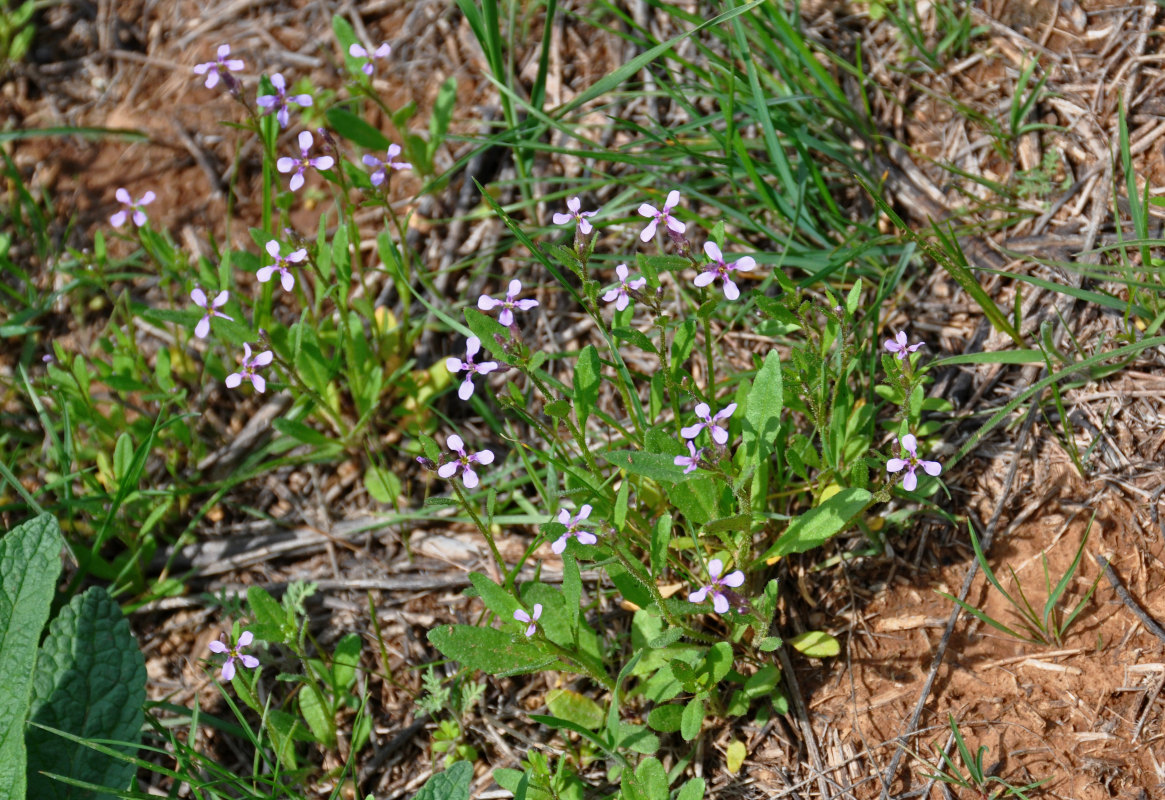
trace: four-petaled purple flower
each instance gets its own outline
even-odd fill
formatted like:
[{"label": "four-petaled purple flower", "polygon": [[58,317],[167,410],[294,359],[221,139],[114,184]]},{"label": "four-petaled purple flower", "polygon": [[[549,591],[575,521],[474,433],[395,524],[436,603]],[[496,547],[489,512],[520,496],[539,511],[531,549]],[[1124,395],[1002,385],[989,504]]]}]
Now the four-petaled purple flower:
[{"label": "four-petaled purple flower", "polygon": [[525,636],[528,638],[533,636],[537,626],[536,624],[541,615],[543,606],[539,603],[535,603],[533,607],[534,611],[533,615],[528,614],[524,609],[514,610],[513,615],[514,619],[522,623],[529,623],[525,631]]},{"label": "four-petaled purple flower", "polygon": [[110,217],[110,223],[115,227],[121,227],[126,221],[128,215],[132,210],[132,219],[137,227],[141,227],[147,222],[147,217],[142,208],[155,200],[157,195],[152,191],[147,191],[138,201],[133,201],[131,196],[125,188],[119,188],[115,193],[116,199],[123,204],[126,208],[115,213]]},{"label": "four-petaled purple flower", "polygon": [[720,421],[727,419],[733,414],[737,407],[736,403],[730,404],[714,416],[710,416],[710,406],[706,403],[698,403],[694,410],[696,414],[702,421],[695,424],[681,429],[681,436],[686,439],[694,439],[703,429],[708,428],[712,438],[717,444],[724,445],[728,440],[728,432],[726,428],[719,425]]},{"label": "four-petaled purple flower", "polygon": [[213,302],[209,302],[206,293],[200,288],[196,287],[191,293],[191,297],[194,303],[206,312],[205,316],[196,324],[194,332],[197,338],[205,338],[209,334],[212,317],[219,317],[233,321],[233,319],[217,310],[227,303],[229,299],[229,291],[223,290],[214,298]]},{"label": "four-petaled purple flower", "polygon": [[286,128],[289,122],[289,104],[293,103],[301,107],[313,106],[313,98],[307,94],[302,94],[290,96],[286,93],[286,83],[281,73],[274,73],[270,78],[271,83],[275,90],[276,94],[262,95],[257,97],[256,101],[259,106],[268,109],[268,113],[274,111],[279,124],[281,128]]},{"label": "four-petaled purple flower", "polygon": [[710,583],[689,594],[689,601],[693,603],[703,603],[710,592],[713,598],[713,606],[715,611],[720,614],[726,613],[729,609],[729,599],[724,591],[724,587],[737,588],[744,584],[745,577],[742,571],[736,570],[722,577],[719,576],[724,566],[720,559],[712,559],[708,565]]},{"label": "four-petaled purple flower", "polygon": [[387,170],[392,169],[401,170],[413,168],[410,163],[394,160],[402,151],[401,145],[393,143],[387,149],[387,160],[383,162],[371,155],[365,154],[362,158],[363,163],[368,167],[377,168],[370,178],[373,185],[379,187],[387,178]]},{"label": "four-petaled purple flower", "polygon": [[466,359],[463,361],[454,357],[447,358],[446,363],[447,368],[450,372],[455,374],[463,370],[467,373],[463,382],[459,388],[458,395],[461,400],[466,401],[473,395],[475,387],[471,380],[474,374],[487,374],[500,368],[496,362],[490,361],[475,363],[474,356],[481,350],[481,343],[479,337],[468,337],[466,344]]},{"label": "four-petaled purple flower", "polygon": [[498,316],[499,323],[505,326],[513,325],[513,309],[528,310],[539,305],[538,301],[531,299],[517,299],[517,295],[522,291],[522,285],[519,280],[515,279],[510,282],[507,295],[503,301],[484,294],[479,297],[477,305],[481,311],[490,311],[500,306],[502,310]]},{"label": "four-petaled purple flower", "polygon": [[268,282],[275,273],[279,272],[282,286],[284,290],[290,292],[294,288],[295,279],[289,268],[293,264],[297,264],[307,259],[307,250],[302,248],[293,252],[285,257],[281,255],[279,242],[275,240],[270,240],[265,247],[269,255],[276,261],[259,269],[256,274],[258,281],[264,283]]},{"label": "four-petaled purple flower", "polygon": [[229,71],[240,71],[245,67],[244,62],[240,59],[228,59],[231,48],[229,44],[223,44],[218,47],[216,60],[196,65],[192,70],[199,75],[206,74],[205,88],[212,89],[219,83],[220,76],[230,78]]},{"label": "four-petaled purple flower", "polygon": [[726,263],[719,248],[714,242],[709,241],[704,244],[705,253],[711,261],[695,279],[694,284],[698,287],[705,287],[712,283],[717,277],[723,281],[723,290],[725,297],[729,300],[736,300],[740,294],[738,287],[731,278],[731,272],[738,270],[747,271],[755,268],[755,260],[749,256],[745,256],[733,262]]},{"label": "four-petaled purple flower", "polygon": [[279,158],[276,165],[279,172],[284,174],[296,170],[289,182],[289,190],[294,191],[299,189],[304,183],[303,173],[309,165],[319,170],[326,170],[331,168],[334,163],[333,157],[327,155],[313,158],[308,157],[314,140],[312,134],[308,131],[301,131],[297,138],[301,151],[301,156],[298,160],[287,156]]},{"label": "four-petaled purple flower", "polygon": [[566,526],[567,530],[552,544],[552,551],[556,554],[563,553],[570,538],[577,538],[580,544],[587,545],[597,544],[597,537],[591,532],[580,527],[589,516],[593,506],[584,503],[579,509],[578,513],[572,517],[567,509],[561,509],[558,515],[558,522]]},{"label": "four-petaled purple flower", "polygon": [[586,218],[597,214],[597,211],[580,211],[581,204],[578,197],[572,197],[567,200],[566,204],[570,213],[555,213],[552,218],[555,225],[561,225],[569,223],[573,220],[577,220],[579,231],[585,235],[590,234],[593,229],[592,225]]},{"label": "four-petaled purple flower", "polygon": [[458,455],[457,459],[441,465],[438,469],[438,476],[448,479],[454,477],[458,471],[462,471],[462,480],[466,488],[473,489],[478,485],[479,479],[473,468],[474,464],[488,465],[492,463],[495,457],[491,450],[485,449],[472,454],[467,454],[464,449],[464,443],[460,436],[453,434],[447,438],[447,446]]},{"label": "four-petaled purple flower", "polygon": [[646,279],[641,277],[628,282],[629,271],[625,264],[621,264],[616,267],[616,273],[620,282],[619,286],[606,292],[602,297],[603,302],[614,302],[617,310],[622,311],[627,308],[630,301],[628,291],[638,291],[646,285]]},{"label": "four-petaled purple flower", "polygon": [[919,459],[917,453],[917,444],[916,437],[912,434],[907,434],[900,439],[901,447],[908,458],[890,458],[887,463],[887,472],[896,473],[906,469],[906,474],[903,478],[903,488],[907,491],[913,491],[917,486],[916,468],[921,467],[925,473],[931,476],[937,476],[941,474],[942,468],[938,462]]},{"label": "four-petaled purple flower", "polygon": [[260,663],[256,657],[242,653],[242,649],[249,646],[253,640],[253,634],[249,631],[243,631],[236,644],[232,647],[219,640],[212,640],[208,646],[211,651],[217,654],[227,654],[227,658],[221,669],[221,676],[224,681],[231,681],[236,673],[235,660],[240,660],[245,668],[256,669]]},{"label": "four-petaled purple flower", "polygon": [[361,69],[366,75],[371,76],[374,70],[372,59],[380,59],[387,58],[392,50],[388,43],[383,43],[370,54],[365,48],[358,44],[353,43],[349,48],[349,55],[354,58],[370,59],[361,66]]},{"label": "four-petaled purple flower", "polygon": [[912,345],[908,345],[907,334],[902,331],[898,331],[894,339],[885,340],[884,345],[885,349],[890,352],[895,354],[899,360],[904,360],[908,358],[909,354],[915,352],[925,344],[921,341]]},{"label": "four-petaled purple flower", "polygon": [[697,449],[692,441],[686,441],[690,456],[678,456],[674,457],[674,464],[677,466],[685,466],[684,474],[688,474],[698,469],[699,464],[699,460],[703,452],[703,448]]},{"label": "four-petaled purple flower", "polygon": [[652,205],[645,203],[640,206],[638,213],[643,216],[651,218],[651,220],[641,233],[640,238],[645,243],[649,241],[654,237],[658,225],[662,224],[675,233],[682,234],[687,229],[685,224],[671,216],[671,210],[680,202],[680,194],[678,190],[672,190],[668,195],[664,206],[662,210],[657,209]]},{"label": "four-petaled purple flower", "polygon": [[241,368],[239,372],[228,375],[224,382],[226,386],[233,389],[239,386],[244,379],[251,381],[255,390],[261,394],[265,391],[266,382],[262,375],[256,372],[257,368],[269,365],[273,360],[273,354],[270,350],[259,353],[252,357],[249,343],[244,343],[244,356],[241,362]]}]

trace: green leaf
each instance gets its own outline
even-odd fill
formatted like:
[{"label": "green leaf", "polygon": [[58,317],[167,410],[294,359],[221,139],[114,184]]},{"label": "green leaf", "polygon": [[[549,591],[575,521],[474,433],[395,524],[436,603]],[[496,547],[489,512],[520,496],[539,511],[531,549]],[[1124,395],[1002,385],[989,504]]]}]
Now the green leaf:
[{"label": "green leaf", "polygon": [[743,435],[743,442],[746,454],[757,464],[765,462],[772,452],[772,444],[778,432],[783,405],[783,387],[781,367],[778,353],[774,350],[767,355],[761,368],[757,373],[747,397]]},{"label": "green leaf", "polygon": [[653,527],[650,548],[650,559],[652,575],[657,578],[662,576],[666,567],[667,552],[671,536],[673,519],[670,513],[664,513],[656,522]]},{"label": "green leaf", "polygon": [[395,474],[382,467],[370,466],[365,474],[364,485],[370,496],[378,502],[386,504],[393,503],[400,494],[402,489],[400,480]]},{"label": "green leaf", "polygon": [[360,635],[356,633],[349,633],[340,639],[337,643],[334,651],[332,668],[333,678],[333,688],[337,693],[350,691],[354,683],[362,649],[363,641]]},{"label": "green leaf", "polygon": [[645,800],[668,800],[669,796],[667,774],[661,762],[656,757],[648,757],[639,764],[635,771],[635,779],[636,789]]},{"label": "green leaf", "polygon": [[598,730],[603,724],[605,716],[603,709],[592,699],[582,694],[564,689],[553,689],[547,693],[546,700],[547,706],[554,715],[579,725],[590,730]]},{"label": "green leaf", "polygon": [[445,656],[459,662],[467,668],[480,670],[489,674],[505,676],[523,674],[553,667],[557,661],[556,657],[545,653],[536,645],[528,640],[516,638],[513,634],[491,628],[482,628],[466,625],[442,625],[430,630],[428,640]]},{"label": "green leaf", "polygon": [[22,800],[26,795],[26,771],[27,755],[23,725],[30,707],[39,637],[48,618],[56,582],[61,570],[60,552],[63,544],[58,523],[51,514],[43,514],[12,529],[0,542],[0,643],[0,720],[5,721],[0,727],[0,797]]},{"label": "green leaf", "polygon": [[357,115],[339,106],[335,106],[326,112],[327,119],[331,127],[343,138],[369,150],[387,150],[390,140],[380,131]]},{"label": "green leaf", "polygon": [[780,680],[781,674],[779,669],[773,665],[766,665],[760,669],[746,680],[743,692],[750,700],[766,696],[774,690]]},{"label": "green leaf", "polygon": [[433,775],[413,798],[413,800],[470,800],[470,787],[473,776],[473,765],[467,761],[457,761],[443,772]]},{"label": "green leaf", "polygon": [[697,695],[686,704],[682,713],[680,733],[685,741],[692,741],[699,735],[705,716],[704,695]]},{"label": "green leaf", "polygon": [[706,785],[704,778],[697,777],[689,780],[682,786],[675,800],[704,800]]},{"label": "green leaf", "polygon": [[298,694],[300,712],[317,741],[326,746],[331,747],[336,744],[335,722],[319,689],[313,683],[305,683],[301,688]]},{"label": "green leaf", "polygon": [[837,639],[824,632],[818,631],[806,631],[789,639],[789,643],[798,651],[805,655],[815,658],[836,657],[840,652],[840,645]]},{"label": "green leaf", "polygon": [[636,329],[622,328],[616,328],[611,331],[613,335],[617,340],[629,342],[644,351],[656,354],[658,352],[651,340],[642,332]]},{"label": "green leaf", "polygon": [[596,405],[601,379],[601,363],[596,347],[588,344],[580,353],[573,375],[575,409],[580,426],[584,426],[588,417]]},{"label": "green leaf", "polygon": [[501,342],[508,342],[510,338],[509,330],[493,319],[472,308],[465,308],[464,315],[468,326],[472,332],[481,342],[483,348],[490,353],[493,358],[506,363],[508,357],[499,343],[499,336]]},{"label": "green leaf", "polygon": [[652,729],[662,733],[673,733],[680,730],[682,725],[682,718],[685,707],[678,704],[671,703],[657,706],[650,711],[646,722]]},{"label": "green leaf", "polygon": [[488,577],[480,573],[472,572],[469,576],[471,583],[487,608],[495,614],[506,620],[512,620],[514,611],[523,608],[519,601]]},{"label": "green leaf", "polygon": [[[30,719],[39,725],[52,727],[85,739],[104,739],[119,742],[108,746],[130,757],[136,755],[142,729],[146,678],[145,661],[119,605],[100,587],[93,587],[81,595],[76,595],[49,626],[49,633],[42,646],[35,674]],[[134,764],[31,725],[25,734],[28,751],[28,787],[30,796],[47,800],[78,798],[103,800],[129,788],[137,769]],[[94,793],[44,776],[42,770],[112,790],[109,794]]]},{"label": "green leaf", "polygon": [[247,592],[247,599],[255,620],[251,628],[256,637],[263,640],[290,643],[295,640],[296,633],[295,626],[289,622],[287,613],[279,603],[261,586],[250,586]]},{"label": "green leaf", "polygon": [[864,510],[873,498],[870,492],[857,488],[846,488],[832,496],[821,505],[806,512],[792,521],[786,530],[769,550],[753,564],[759,564],[771,559],[794,553],[802,553],[820,545],[846,527],[851,520]]},{"label": "green leaf", "polygon": [[679,640],[683,635],[683,627],[675,626],[665,630],[662,634],[652,639],[648,642],[648,646],[652,649],[662,649],[670,646]]},{"label": "green leaf", "polygon": [[450,76],[441,86],[435,99],[429,123],[430,137],[428,148],[430,161],[437,147],[443,142],[452,118],[454,106],[457,98],[457,81],[455,76]]},{"label": "green leaf", "polygon": [[115,446],[113,463],[114,475],[120,483],[128,475],[134,452],[132,436],[128,433],[122,433],[118,438]]},{"label": "green leaf", "polygon": [[[689,480],[689,476],[684,474],[683,468],[674,464],[674,456],[657,453],[627,450],[617,450],[598,454],[612,465],[631,473],[666,483],[675,483]],[[698,472],[692,472],[691,476],[700,477]]]}]

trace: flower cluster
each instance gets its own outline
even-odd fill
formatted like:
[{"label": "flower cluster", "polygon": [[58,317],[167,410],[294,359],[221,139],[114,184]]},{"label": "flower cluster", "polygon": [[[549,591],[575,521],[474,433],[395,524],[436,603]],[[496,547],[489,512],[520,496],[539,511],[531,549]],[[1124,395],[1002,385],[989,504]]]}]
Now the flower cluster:
[{"label": "flower cluster", "polygon": [[721,615],[729,610],[730,605],[728,588],[737,588],[743,585],[745,577],[742,571],[736,570],[722,577],[723,563],[720,559],[712,559],[708,564],[708,571],[710,580],[708,584],[689,594],[689,601],[696,604],[703,603],[710,594],[712,597],[714,610]]},{"label": "flower cluster", "polygon": [[565,551],[569,538],[576,538],[581,545],[592,545],[598,543],[595,534],[580,527],[591,513],[592,505],[584,504],[579,509],[578,513],[572,517],[566,509],[560,509],[558,516],[558,522],[564,525],[567,529],[552,545],[551,549],[556,554],[561,554]]},{"label": "flower cluster", "polygon": [[916,469],[921,468],[928,475],[935,477],[941,474],[942,468],[938,462],[920,459],[917,453],[917,444],[916,437],[912,434],[906,434],[900,438],[901,448],[906,458],[890,458],[887,462],[887,472],[892,473],[907,471],[903,478],[903,488],[907,491],[913,491],[917,486]]},{"label": "flower cluster", "polygon": [[212,640],[207,647],[215,654],[227,654],[227,658],[221,669],[221,676],[223,681],[231,681],[236,673],[235,661],[239,659],[245,668],[252,669],[257,668],[261,662],[255,657],[241,652],[243,648],[250,646],[254,637],[250,631],[243,631],[234,646],[230,646],[219,640]]},{"label": "flower cluster", "polygon": [[256,101],[259,106],[267,109],[269,113],[274,113],[281,128],[286,128],[289,123],[289,104],[294,104],[302,108],[313,105],[313,98],[308,94],[301,94],[289,96],[286,91],[286,83],[281,73],[274,73],[270,78],[271,83],[275,90],[275,94],[257,96]]},{"label": "flower cluster", "polygon": [[461,371],[466,371],[466,376],[458,391],[459,398],[467,402],[474,392],[473,375],[478,374],[484,375],[498,369],[499,365],[493,361],[475,363],[474,358],[481,348],[480,338],[475,337],[468,337],[466,344],[466,360],[451,357],[446,360],[446,366],[449,372],[456,374]]}]

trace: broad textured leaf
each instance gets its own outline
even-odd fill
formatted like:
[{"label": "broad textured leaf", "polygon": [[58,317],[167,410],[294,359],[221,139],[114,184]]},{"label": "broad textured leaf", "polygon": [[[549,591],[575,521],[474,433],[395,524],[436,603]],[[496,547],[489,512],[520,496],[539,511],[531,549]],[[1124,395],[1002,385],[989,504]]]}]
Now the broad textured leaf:
[{"label": "broad textured leaf", "polygon": [[[143,723],[146,675],[144,658],[118,604],[100,587],[93,587],[82,595],[75,596],[49,626],[49,633],[42,646],[34,679],[34,694],[30,712],[31,721],[88,739],[107,739],[125,744],[107,746],[135,757]],[[26,735],[28,751],[28,785],[30,796],[46,800],[114,798],[114,793],[127,789],[137,769],[134,765],[30,725]],[[42,776],[42,770],[111,789],[111,794],[100,794]]]},{"label": "broad textured leaf", "polygon": [[742,438],[746,453],[758,464],[769,458],[772,443],[777,433],[783,408],[783,386],[779,354],[774,350],[767,355],[763,365],[757,373],[747,397]]},{"label": "broad textured leaf", "polygon": [[871,492],[857,488],[849,488],[842,490],[817,507],[806,512],[792,521],[786,530],[756,563],[794,553],[802,553],[819,546],[846,527],[851,520],[864,510],[872,499]]},{"label": "broad textured leaf", "polygon": [[684,708],[681,718],[681,735],[685,741],[692,741],[700,734],[705,715],[704,695],[697,695],[688,702]]},{"label": "broad textured leaf", "polygon": [[514,634],[491,628],[482,628],[465,625],[441,625],[429,631],[428,639],[444,655],[471,669],[477,669],[489,674],[502,675],[522,674],[548,668],[556,664],[556,657],[545,653],[533,643],[517,638]]},{"label": "broad textured leaf", "polygon": [[580,425],[584,425],[596,403],[601,382],[601,362],[597,350],[594,345],[587,345],[580,353],[575,368],[573,378],[575,409]]},{"label": "broad textured leaf", "polygon": [[412,800],[470,800],[470,786],[473,776],[473,768],[471,763],[467,761],[457,761],[446,770],[431,777]]},{"label": "broad textured leaf", "polygon": [[320,692],[315,686],[309,683],[302,686],[297,696],[301,715],[308,725],[316,741],[329,747],[334,746],[336,742],[335,729],[335,723],[325,701]]},{"label": "broad textured leaf", "polygon": [[824,658],[837,656],[840,652],[840,644],[837,639],[824,632],[818,631],[808,631],[790,638],[789,642],[797,651],[814,658]]},{"label": "broad textured leaf", "polygon": [[670,513],[663,513],[653,526],[650,547],[650,559],[652,575],[658,579],[662,577],[667,563],[667,552],[671,537],[673,519]]},{"label": "broad textured leaf", "polygon": [[547,693],[546,700],[547,706],[554,715],[562,719],[572,722],[590,730],[598,730],[604,722],[604,711],[594,700],[582,694],[564,689],[553,689]]},{"label": "broad textured leaf", "polygon": [[[326,116],[333,129],[343,138],[369,150],[386,151],[390,143],[389,139],[380,131],[358,116],[340,107],[333,107],[326,112]],[[385,156],[377,154],[381,159]]]},{"label": "broad textured leaf", "polygon": [[469,575],[471,583],[486,607],[495,614],[507,621],[513,619],[513,612],[523,607],[519,601],[486,575],[474,572]]},{"label": "broad textured leaf", "polygon": [[653,729],[662,733],[672,733],[680,730],[685,707],[678,704],[671,703],[657,706],[650,711],[647,718],[648,725]]},{"label": "broad textured leaf", "polygon": [[696,777],[687,781],[680,790],[677,796],[676,800],[704,800],[706,785],[704,778]]},{"label": "broad textured leaf", "polygon": [[363,644],[361,636],[356,633],[349,633],[337,642],[333,656],[332,670],[334,681],[334,688],[337,693],[347,692],[352,688],[356,677],[356,668],[358,667]]},{"label": "broad textured leaf", "polygon": [[48,619],[55,585],[61,569],[60,553],[63,543],[57,521],[49,514],[43,514],[11,530],[0,542],[0,721],[0,797],[22,800],[26,795],[26,755],[24,724],[29,710],[39,637]]},{"label": "broad textured leaf", "polygon": [[641,762],[635,770],[636,788],[646,800],[669,800],[667,773],[662,764],[657,758],[649,757]]},{"label": "broad textured leaf", "polygon": [[255,618],[250,628],[257,638],[270,641],[285,642],[293,642],[297,632],[294,625],[288,619],[288,615],[283,607],[261,586],[250,586],[247,592],[248,604]]},{"label": "broad textured leaf", "polygon": [[[662,482],[673,483],[689,480],[689,476],[684,474],[683,467],[674,465],[674,455],[627,450],[617,450],[598,454],[612,465],[628,472]],[[692,472],[690,477],[700,477],[699,472]]]}]

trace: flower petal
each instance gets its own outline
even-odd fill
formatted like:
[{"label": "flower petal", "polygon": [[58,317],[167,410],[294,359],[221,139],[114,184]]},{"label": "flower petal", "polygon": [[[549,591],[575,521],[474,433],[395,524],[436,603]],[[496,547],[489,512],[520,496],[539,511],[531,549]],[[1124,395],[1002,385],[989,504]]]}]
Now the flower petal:
[{"label": "flower petal", "polygon": [[903,488],[907,491],[914,491],[917,486],[917,478],[914,469],[909,469],[903,479]]},{"label": "flower petal", "polygon": [[532,621],[537,621],[540,617],[542,613],[543,607],[541,603],[535,603],[534,607],[534,611],[532,617]]},{"label": "flower petal", "polygon": [[221,671],[221,676],[224,681],[231,681],[235,674],[236,670],[233,662],[234,658],[229,658],[224,664]]},{"label": "flower petal", "polygon": [[254,366],[265,366],[271,364],[274,357],[272,351],[265,351],[255,356],[251,363]]},{"label": "flower petal", "polygon": [[691,603],[703,603],[708,593],[709,587],[702,587],[699,589],[689,594],[688,599]]},{"label": "flower petal", "polygon": [[692,439],[696,437],[705,426],[703,423],[698,423],[693,425],[684,427],[681,430],[681,436],[686,439]]},{"label": "flower petal", "polygon": [[708,419],[710,412],[710,407],[706,402],[702,402],[695,405],[694,411],[697,416],[702,419]]},{"label": "flower petal", "polygon": [[588,531],[580,531],[576,537],[580,544],[587,545],[593,545],[597,543],[597,537],[592,533]]},{"label": "flower petal", "polygon": [[132,198],[128,191],[124,188],[120,188],[115,191],[115,196],[118,201],[125,205],[132,205]]},{"label": "flower petal", "polygon": [[708,564],[708,573],[710,577],[714,579],[720,576],[723,569],[723,563],[721,559],[712,559]]},{"label": "flower petal", "polygon": [[725,614],[729,609],[729,604],[726,596],[722,593],[716,592],[713,597],[713,607],[717,614]]},{"label": "flower petal", "polygon": [[461,437],[456,434],[452,434],[447,437],[447,447],[451,450],[461,452],[464,450],[464,443]]},{"label": "flower petal", "polygon": [[721,251],[716,243],[712,241],[707,241],[704,245],[705,254],[712,260],[718,262],[723,260]]},{"label": "flower petal", "polygon": [[721,584],[734,588],[740,587],[744,583],[745,577],[743,572],[739,570],[736,570],[723,577]]},{"label": "flower petal", "polygon": [[210,328],[210,316],[204,316],[196,325],[194,331],[196,337],[202,339],[208,336]]},{"label": "flower petal", "polygon": [[723,284],[723,291],[726,299],[733,301],[739,298],[740,294],[739,289],[735,283],[726,277]]},{"label": "flower petal", "polygon": [[481,342],[479,338],[475,336],[467,337],[466,344],[466,348],[467,356],[471,359],[481,350]]},{"label": "flower petal", "polygon": [[900,458],[892,458],[887,461],[886,467],[888,472],[897,473],[907,466],[908,462]]},{"label": "flower petal", "polygon": [[468,401],[472,396],[474,392],[474,385],[472,382],[472,373],[469,373],[460,386],[457,393],[459,398],[463,401]]},{"label": "flower petal", "polygon": [[305,130],[300,132],[297,138],[297,141],[301,150],[305,152],[311,149],[314,141],[313,137],[310,131]]},{"label": "flower petal", "polygon": [[694,285],[701,288],[705,287],[712,283],[716,276],[716,272],[710,270],[699,273],[694,280]]},{"label": "flower petal", "polygon": [[447,462],[439,467],[437,471],[440,477],[448,479],[455,475],[459,466],[459,462]]},{"label": "flower petal", "polygon": [[664,210],[667,211],[675,207],[680,201],[680,192],[677,190],[672,190],[667,196],[666,201],[664,206]]},{"label": "flower petal", "polygon": [[217,640],[213,640],[207,645],[212,652],[220,654],[228,652],[229,648],[221,641]]},{"label": "flower petal", "polygon": [[462,362],[460,359],[453,357],[446,358],[446,366],[448,371],[452,373],[460,372],[463,368]]},{"label": "flower petal", "polygon": [[640,235],[641,241],[645,243],[650,241],[654,236],[656,232],[657,224],[656,220],[653,219],[643,230]]},{"label": "flower petal", "polygon": [[913,456],[917,457],[917,442],[916,437],[912,434],[907,434],[900,439],[902,448]]},{"label": "flower petal", "polygon": [[477,463],[484,465],[488,465],[493,463],[495,457],[492,451],[488,449],[484,449],[477,452],[475,455]]},{"label": "flower petal", "polygon": [[260,662],[257,658],[251,655],[244,654],[240,654],[240,659],[245,667],[253,669],[258,667]]},{"label": "flower petal", "polygon": [[934,461],[920,460],[919,464],[929,476],[937,476],[941,474],[942,468],[941,463]]},{"label": "flower petal", "polygon": [[569,223],[574,219],[571,215],[562,213],[554,213],[552,219],[554,225],[561,225]]},{"label": "flower petal", "polygon": [[265,393],[266,382],[264,376],[257,374],[252,374],[250,377],[252,384],[255,390],[260,393]]},{"label": "flower petal", "polygon": [[466,488],[473,489],[478,485],[479,481],[477,474],[470,467],[466,467],[462,474],[462,479]]},{"label": "flower petal", "polygon": [[478,299],[477,305],[480,310],[485,311],[489,311],[497,307],[502,302],[483,293]]},{"label": "flower petal", "polygon": [[563,553],[567,545],[568,535],[564,533],[552,544],[551,548],[554,553],[558,555]]},{"label": "flower petal", "polygon": [[242,378],[241,373],[232,373],[226,377],[224,382],[227,388],[236,388],[241,384]]}]

